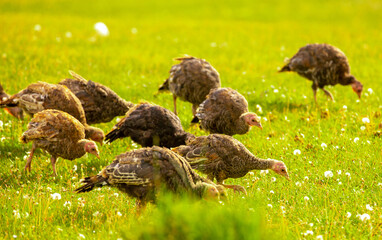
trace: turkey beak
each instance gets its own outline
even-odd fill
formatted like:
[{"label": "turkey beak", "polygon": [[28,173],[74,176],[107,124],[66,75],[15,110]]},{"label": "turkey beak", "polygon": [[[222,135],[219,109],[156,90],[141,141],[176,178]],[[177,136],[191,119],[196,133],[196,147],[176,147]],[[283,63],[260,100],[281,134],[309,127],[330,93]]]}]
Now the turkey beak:
[{"label": "turkey beak", "polygon": [[290,179],[288,173],[285,173],[284,177],[289,181],[290,181]]},{"label": "turkey beak", "polygon": [[361,98],[361,92],[357,92],[357,94],[359,98],[360,100]]},{"label": "turkey beak", "polygon": [[99,160],[100,158],[100,157],[98,153],[97,152],[96,156]]},{"label": "turkey beak", "polygon": [[260,122],[258,122],[254,125],[260,128],[262,131],[263,129],[263,128]]},{"label": "turkey beak", "polygon": [[14,107],[10,108],[5,108],[4,110],[14,117],[15,117],[19,119],[23,119],[23,113],[21,109],[17,107]]}]

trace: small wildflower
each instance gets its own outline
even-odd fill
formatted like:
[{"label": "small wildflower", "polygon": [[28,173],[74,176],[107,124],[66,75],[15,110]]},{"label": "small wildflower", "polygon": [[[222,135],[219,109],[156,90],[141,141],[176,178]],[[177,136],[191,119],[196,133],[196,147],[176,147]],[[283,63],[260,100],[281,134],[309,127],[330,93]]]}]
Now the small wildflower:
[{"label": "small wildflower", "polygon": [[278,89],[274,89],[274,93],[278,93],[280,91]]},{"label": "small wildflower", "polygon": [[136,29],[135,27],[131,29],[131,33],[133,34],[137,34],[138,32],[137,27]]},{"label": "small wildflower", "polygon": [[271,182],[275,182],[276,180],[275,176],[274,178],[273,176],[271,179]]},{"label": "small wildflower", "polygon": [[337,173],[339,175],[341,175],[342,171],[340,170],[338,170]]},{"label": "small wildflower", "polygon": [[85,236],[83,234],[79,234],[79,237],[85,239]]},{"label": "small wildflower", "polygon": [[29,213],[27,212],[24,213],[24,218],[28,218],[29,217]]},{"label": "small wildflower", "polygon": [[365,126],[361,126],[360,129],[362,131],[363,131],[367,128]]},{"label": "small wildflower", "polygon": [[345,132],[345,129],[343,128],[340,129],[342,130],[340,131]]},{"label": "small wildflower", "polygon": [[112,194],[116,197],[118,197],[120,195],[117,193]]},{"label": "small wildflower", "polygon": [[372,94],[373,92],[374,91],[370,88],[369,88],[366,90],[370,93],[368,94]]},{"label": "small wildflower", "polygon": [[39,32],[40,32],[42,28],[40,24],[36,24],[34,27],[34,31]]},{"label": "small wildflower", "polygon": [[350,218],[352,214],[349,212],[347,212],[346,215],[347,218]]},{"label": "small wildflower", "polygon": [[313,231],[309,230],[307,230],[304,234],[304,236],[311,235],[313,235]]},{"label": "small wildflower", "polygon": [[64,202],[63,206],[68,208],[69,210],[71,207],[71,202],[69,201],[65,201],[65,204]]},{"label": "small wildflower", "polygon": [[214,48],[217,47],[217,43],[216,42],[212,42],[211,41],[210,46]]},{"label": "small wildflower", "polygon": [[309,201],[311,199],[307,196],[305,196],[304,199],[305,201]]},{"label": "small wildflower", "polygon": [[110,34],[107,26],[102,22],[97,22],[94,26],[94,28],[99,35],[102,36],[109,36],[109,34]]},{"label": "small wildflower", "polygon": [[120,218],[122,215],[123,214],[118,211],[117,214]]},{"label": "small wildflower", "polygon": [[254,176],[254,172],[250,172],[248,173],[250,176]]},{"label": "small wildflower", "polygon": [[302,152],[298,149],[294,150],[293,154],[296,155],[300,155],[301,153]]},{"label": "small wildflower", "polygon": [[274,194],[274,191],[272,190],[269,191],[271,192],[269,193]]},{"label": "small wildflower", "polygon": [[367,203],[366,208],[367,210],[372,211],[373,211],[373,208],[368,204]]},{"label": "small wildflower", "polygon": [[20,210],[13,210],[13,214],[16,219],[22,218],[21,217],[19,211]]},{"label": "small wildflower", "polygon": [[300,187],[302,184],[299,182],[294,183],[296,184],[296,186]]},{"label": "small wildflower", "polygon": [[305,175],[304,180],[309,180],[309,178],[310,177],[306,176]]},{"label": "small wildflower", "polygon": [[271,208],[272,208],[274,207],[270,204],[266,205]]},{"label": "small wildflower", "polygon": [[324,175],[326,178],[330,178],[333,177],[333,172],[331,171],[326,171],[324,174]]},{"label": "small wildflower", "polygon": [[68,32],[65,33],[65,37],[67,38],[71,38],[72,37],[72,33],[68,31]]},{"label": "small wildflower", "polygon": [[316,238],[316,239],[321,240],[323,240],[323,236],[322,235],[318,235]]},{"label": "small wildflower", "polygon": [[370,123],[370,122],[369,118],[365,117],[366,118],[362,118],[362,122],[365,123]]},{"label": "small wildflower", "polygon": [[266,121],[265,122],[269,120],[265,117],[261,118],[264,120],[262,121]]},{"label": "small wildflower", "polygon": [[260,173],[261,176],[266,176],[264,175],[268,174],[269,170],[261,170]]},{"label": "small wildflower", "polygon": [[13,238],[17,238],[17,235],[13,235]]},{"label": "small wildflower", "polygon": [[343,105],[343,109],[345,109],[346,111],[347,107],[346,105],[345,105]]},{"label": "small wildflower", "polygon": [[93,213],[93,216],[96,217],[101,213],[98,211],[97,211]]},{"label": "small wildflower", "polygon": [[60,200],[61,199],[61,195],[58,193],[53,193],[55,194],[51,194],[52,199],[53,199],[56,200],[54,199]]},{"label": "small wildflower", "polygon": [[357,143],[359,140],[359,138],[357,137],[355,138],[354,139],[354,143]]},{"label": "small wildflower", "polygon": [[359,213],[357,216],[361,221],[371,220],[370,219],[370,215],[365,213],[365,214],[360,215]]},{"label": "small wildflower", "polygon": [[77,165],[74,165],[73,167],[73,171],[77,171]]},{"label": "small wildflower", "polygon": [[323,149],[327,148],[327,145],[324,143],[322,143],[321,146]]},{"label": "small wildflower", "polygon": [[338,182],[339,185],[342,185],[342,182]]}]

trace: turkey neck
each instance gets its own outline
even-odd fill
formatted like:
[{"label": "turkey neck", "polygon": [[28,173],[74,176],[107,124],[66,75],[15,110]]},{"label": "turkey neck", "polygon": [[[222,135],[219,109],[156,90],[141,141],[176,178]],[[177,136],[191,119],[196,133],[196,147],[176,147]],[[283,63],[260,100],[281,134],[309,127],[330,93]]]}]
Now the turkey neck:
[{"label": "turkey neck", "polygon": [[262,159],[255,156],[251,154],[250,158],[247,160],[245,166],[246,164],[247,169],[252,170],[262,170],[271,169],[275,162],[275,160],[271,159]]}]

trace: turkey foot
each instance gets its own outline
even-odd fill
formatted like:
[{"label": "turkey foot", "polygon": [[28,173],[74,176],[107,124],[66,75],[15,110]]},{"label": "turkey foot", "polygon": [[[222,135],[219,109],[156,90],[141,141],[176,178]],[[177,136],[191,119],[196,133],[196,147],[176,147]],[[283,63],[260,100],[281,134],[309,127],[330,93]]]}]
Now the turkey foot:
[{"label": "turkey foot", "polygon": [[225,187],[225,188],[229,188],[234,190],[234,192],[240,191],[241,192],[245,194],[246,196],[247,194],[247,192],[243,186],[237,185],[229,185],[217,183],[219,184]]}]

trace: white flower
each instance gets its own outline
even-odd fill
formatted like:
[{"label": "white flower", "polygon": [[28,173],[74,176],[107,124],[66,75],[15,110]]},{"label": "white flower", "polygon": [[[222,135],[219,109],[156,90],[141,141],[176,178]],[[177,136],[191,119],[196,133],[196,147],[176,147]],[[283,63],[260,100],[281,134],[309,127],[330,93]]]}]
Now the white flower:
[{"label": "white flower", "polygon": [[342,185],[342,182],[338,182],[339,185]]},{"label": "white flower", "polygon": [[330,178],[333,177],[333,172],[331,171],[326,171],[324,174],[324,175],[326,178]]},{"label": "white flower", "polygon": [[109,36],[109,31],[107,26],[102,22],[97,22],[94,26],[94,28],[99,35],[102,36]]},{"label": "white flower", "polygon": [[3,121],[0,120],[0,128],[4,127],[3,126]]},{"label": "white flower", "polygon": [[274,194],[274,191],[272,190],[269,191],[271,192],[269,193]]},{"label": "white flower", "polygon": [[345,175],[349,177],[352,175],[348,172],[346,172]]},{"label": "white flower", "polygon": [[61,199],[61,195],[58,193],[53,193],[55,194],[51,194],[52,199],[55,199],[60,200]]},{"label": "white flower", "polygon": [[131,30],[132,35],[133,34],[137,34],[138,32],[137,28],[133,27]]},{"label": "white flower", "polygon": [[302,184],[301,183],[297,181],[295,184],[296,186],[300,187]]},{"label": "white flower", "polygon": [[265,121],[265,122],[269,120],[265,117],[262,117],[263,121]]},{"label": "white flower", "polygon": [[296,155],[300,155],[301,153],[302,152],[298,149],[294,150],[293,154]]},{"label": "white flower", "polygon": [[349,212],[347,212],[346,215],[347,218],[350,218],[352,214]]},{"label": "white flower", "polygon": [[13,210],[13,213],[14,217],[18,219],[22,217],[21,216],[19,212],[19,210]]},{"label": "white flower", "polygon": [[316,238],[316,239],[323,240],[323,236],[322,235],[318,235]]},{"label": "white flower", "polygon": [[250,172],[248,173],[250,176],[254,176],[254,172]]},{"label": "white flower", "polygon": [[341,175],[342,171],[340,170],[338,170],[337,173],[339,175]]},{"label": "white flower", "polygon": [[357,143],[359,140],[359,138],[357,137],[355,138],[354,139],[354,143]]},{"label": "white flower", "polygon": [[362,131],[363,131],[367,128],[365,126],[361,126],[360,129]]},{"label": "white flower", "polygon": [[65,33],[65,37],[67,38],[71,38],[72,37],[72,33],[68,31],[68,32]]},{"label": "white flower", "polygon": [[212,42],[211,41],[210,46],[214,48],[217,47],[217,43],[216,42]]},{"label": "white flower", "polygon": [[47,187],[48,192],[49,191],[51,191],[53,190],[49,187]]},{"label": "white flower", "polygon": [[266,176],[264,175],[268,174],[269,170],[261,170],[260,173],[261,176]]},{"label": "white flower", "polygon": [[346,130],[343,128],[341,128],[341,131],[344,132]]},{"label": "white flower", "polygon": [[369,118],[365,117],[366,118],[362,118],[362,122],[365,123],[370,123],[370,122]]},{"label": "white flower", "polygon": [[278,89],[274,89],[274,93],[278,93],[280,91]]},{"label": "white flower", "polygon": [[367,210],[372,211],[373,211],[373,208],[368,204],[367,203],[366,208]]},{"label": "white flower", "polygon": [[304,234],[304,236],[311,235],[313,235],[313,231],[309,230],[307,230]]},{"label": "white flower", "polygon": [[117,214],[120,218],[122,215],[123,214],[118,211]]},{"label": "white flower", "polygon": [[73,171],[77,171],[77,165],[73,165]]},{"label": "white flower", "polygon": [[274,207],[270,204],[266,205],[271,208],[272,208]]},{"label": "white flower", "polygon": [[85,236],[83,234],[79,234],[79,237],[85,239]]},{"label": "white flower", "polygon": [[34,31],[38,32],[41,31],[42,27],[41,29],[41,25],[37,24],[34,26]]},{"label": "white flower", "polygon": [[309,178],[310,177],[306,176],[305,175],[304,180],[309,180]]},{"label": "white flower", "polygon": [[116,197],[118,197],[120,195],[117,193],[112,194]]},{"label": "white flower", "polygon": [[370,215],[365,213],[366,214],[359,215],[361,214],[357,214],[357,217],[360,218],[361,222],[362,221],[370,220]]},{"label": "white flower", "polygon": [[305,201],[309,201],[309,197],[307,196],[305,196],[304,199]]},{"label": "white flower", "polygon": [[347,109],[347,106],[345,105],[343,105],[343,109]]},{"label": "white flower", "polygon": [[321,146],[324,150],[327,146],[325,143],[322,143]]},{"label": "white flower", "polygon": [[97,211],[93,213],[93,216],[96,217],[101,213],[98,211]]},{"label": "white flower", "polygon": [[373,92],[374,91],[370,88],[369,88],[366,90],[370,93],[368,94],[372,94]]},{"label": "white flower", "polygon": [[271,179],[271,182],[275,182],[276,180],[275,176],[274,178],[273,176]]},{"label": "white flower", "polygon": [[71,207],[71,202],[69,201],[65,201],[65,204],[64,202],[63,206],[68,208],[69,210]]}]

